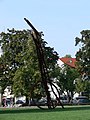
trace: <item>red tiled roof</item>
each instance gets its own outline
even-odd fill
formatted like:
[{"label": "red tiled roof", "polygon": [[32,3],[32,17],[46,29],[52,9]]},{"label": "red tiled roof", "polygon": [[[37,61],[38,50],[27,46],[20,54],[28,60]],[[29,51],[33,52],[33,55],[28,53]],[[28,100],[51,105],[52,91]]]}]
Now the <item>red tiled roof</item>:
[{"label": "red tiled roof", "polygon": [[75,66],[76,60],[75,58],[71,58],[63,57],[64,58],[59,58],[62,62],[74,68],[77,66]]}]

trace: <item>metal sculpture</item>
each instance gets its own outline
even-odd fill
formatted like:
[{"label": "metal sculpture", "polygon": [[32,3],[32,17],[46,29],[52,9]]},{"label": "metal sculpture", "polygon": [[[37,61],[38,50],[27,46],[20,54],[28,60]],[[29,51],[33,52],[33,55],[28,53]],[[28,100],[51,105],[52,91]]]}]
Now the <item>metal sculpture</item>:
[{"label": "metal sculpture", "polygon": [[[54,85],[50,79],[47,68],[44,56],[43,47],[41,43],[41,33],[37,31],[35,27],[32,25],[30,21],[28,21],[25,17],[24,19],[27,23],[32,29],[32,30],[31,34],[36,47],[38,60],[39,64],[40,72],[41,72],[42,84],[44,87],[47,97],[47,103],[48,109],[51,109],[56,107],[56,106],[52,100],[51,98],[49,89],[48,84],[51,86],[51,89],[56,98],[56,99],[60,104],[62,107],[63,108],[64,108],[61,102],[60,101],[60,96],[59,91],[55,85]],[[54,88],[57,90],[58,95],[55,93]],[[39,107],[41,108],[42,107],[38,106]]]}]

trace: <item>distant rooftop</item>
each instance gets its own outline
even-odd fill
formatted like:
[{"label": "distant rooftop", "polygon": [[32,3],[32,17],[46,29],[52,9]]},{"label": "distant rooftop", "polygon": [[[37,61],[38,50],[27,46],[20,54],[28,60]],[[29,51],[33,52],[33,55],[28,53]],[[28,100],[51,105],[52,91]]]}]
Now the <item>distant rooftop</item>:
[{"label": "distant rooftop", "polygon": [[61,58],[59,58],[63,63],[68,65],[74,68],[76,68],[75,63],[76,63],[76,59],[75,58],[71,58],[63,57]]}]

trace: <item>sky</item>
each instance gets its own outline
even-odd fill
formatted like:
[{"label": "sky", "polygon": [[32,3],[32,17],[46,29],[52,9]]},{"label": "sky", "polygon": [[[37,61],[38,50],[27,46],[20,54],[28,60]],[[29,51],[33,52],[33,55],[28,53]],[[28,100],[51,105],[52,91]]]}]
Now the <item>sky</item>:
[{"label": "sky", "polygon": [[[24,18],[26,18],[31,21],[32,24],[36,27],[39,32],[42,31],[43,31],[44,35],[44,40],[47,41],[49,47],[54,47],[54,50],[58,53],[60,57],[64,57],[65,55],[69,54],[73,57],[74,57],[80,46],[75,46],[75,38],[77,37],[81,37],[80,34],[81,31],[84,30],[90,29],[90,0],[0,0],[0,32],[6,32],[7,28],[11,29],[14,28],[17,30],[20,29],[31,29],[26,23],[24,20]],[[1,54],[1,49],[0,52]]]}]

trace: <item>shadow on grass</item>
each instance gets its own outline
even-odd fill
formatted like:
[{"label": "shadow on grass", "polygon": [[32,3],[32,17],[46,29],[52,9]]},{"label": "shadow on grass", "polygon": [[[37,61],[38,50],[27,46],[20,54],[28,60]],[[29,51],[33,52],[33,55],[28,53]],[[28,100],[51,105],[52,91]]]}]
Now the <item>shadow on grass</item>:
[{"label": "shadow on grass", "polygon": [[70,111],[75,111],[86,110],[90,110],[90,106],[65,106],[65,108],[64,109],[59,107],[54,109],[49,110],[49,109],[44,110],[37,108],[32,107],[34,108],[31,107],[29,108],[30,107],[26,108],[0,108],[0,114],[11,114],[24,113],[36,113],[43,112],[41,113],[48,112],[57,112]]}]

